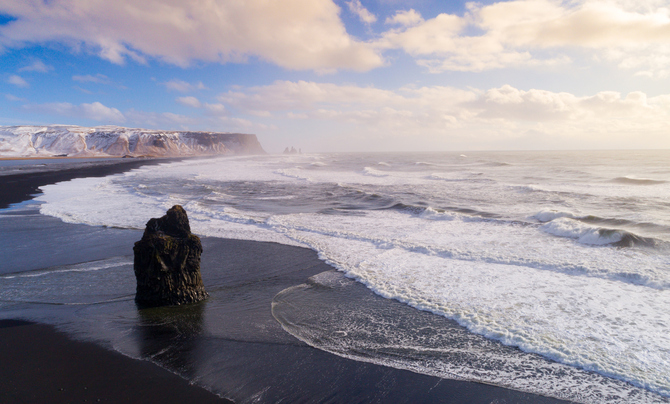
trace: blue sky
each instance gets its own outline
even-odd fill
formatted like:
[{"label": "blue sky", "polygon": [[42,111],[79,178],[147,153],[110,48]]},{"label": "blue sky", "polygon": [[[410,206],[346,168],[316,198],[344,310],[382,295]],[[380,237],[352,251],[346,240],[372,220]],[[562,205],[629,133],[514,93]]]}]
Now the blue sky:
[{"label": "blue sky", "polygon": [[255,133],[269,152],[278,152],[291,145],[307,151],[335,151],[670,148],[670,1],[591,0],[563,1],[544,0],[465,2],[370,0],[192,0],[116,0],[2,0],[0,8],[0,125],[72,124],[85,126],[112,125],[172,130],[180,129]]}]

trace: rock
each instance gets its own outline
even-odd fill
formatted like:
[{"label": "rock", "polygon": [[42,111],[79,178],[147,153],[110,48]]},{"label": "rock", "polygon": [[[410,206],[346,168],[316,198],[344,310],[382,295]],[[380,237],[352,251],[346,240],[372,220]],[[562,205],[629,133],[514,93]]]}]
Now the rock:
[{"label": "rock", "polygon": [[134,244],[134,270],[137,281],[137,288],[135,300],[139,307],[151,307],[186,304],[200,301],[206,299],[208,295],[204,288],[200,272],[200,256],[202,252],[202,247],[199,237],[191,233],[188,218],[185,210],[180,205],[175,205],[161,218],[153,218],[148,221],[142,239]]}]

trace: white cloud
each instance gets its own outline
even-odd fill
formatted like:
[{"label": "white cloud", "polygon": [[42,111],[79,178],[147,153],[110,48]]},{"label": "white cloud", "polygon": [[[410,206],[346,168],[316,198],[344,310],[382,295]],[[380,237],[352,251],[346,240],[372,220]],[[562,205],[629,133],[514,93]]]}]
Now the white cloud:
[{"label": "white cloud", "polygon": [[135,126],[140,127],[161,129],[170,130],[179,129],[188,130],[193,125],[197,124],[197,120],[189,116],[165,112],[161,113],[157,112],[148,112],[131,109],[124,112],[124,114],[129,124]]},{"label": "white cloud", "polygon": [[99,102],[87,103],[76,105],[66,102],[59,103],[33,104],[24,105],[23,108],[30,111],[58,115],[65,117],[71,117],[95,120],[96,121],[112,123],[122,123],[126,121],[125,117],[118,109],[108,107]]},{"label": "white cloud", "polygon": [[[414,88],[408,87],[391,90],[327,83],[279,81],[267,86],[242,88],[220,95],[219,99],[235,114],[259,115],[257,111],[272,111],[271,119],[282,120],[295,131],[298,125],[309,126],[311,133],[328,133],[331,145],[339,150],[362,148],[377,150],[383,145],[398,150],[453,149],[464,148],[510,148],[529,147],[542,148],[635,147],[639,148],[670,147],[670,139],[667,135],[667,123],[670,118],[670,95],[650,97],[641,92],[632,92],[626,95],[606,91],[587,96],[536,89],[522,90],[508,85],[483,91],[475,89],[467,90],[438,86]],[[528,136],[534,137],[528,144],[520,140]],[[362,147],[361,142],[370,142]]]},{"label": "white cloud", "polygon": [[187,96],[185,97],[179,97],[175,100],[180,104],[194,108],[203,108],[208,116],[227,116],[228,112],[226,108],[223,104],[217,103],[203,103],[195,97],[191,96]]},{"label": "white cloud", "polygon": [[195,0],[187,2],[179,0],[118,0],[113,2],[69,0],[46,2],[42,0],[5,0],[0,5],[0,13],[16,18],[12,23],[0,26],[0,47],[17,47],[54,41],[96,52],[100,57],[121,65],[129,57],[141,62],[150,57],[181,66],[187,66],[195,61],[216,62],[242,62],[253,56],[289,69],[348,69],[364,71],[383,65],[382,57],[373,47],[350,36],[339,16],[340,8],[331,0],[287,0],[272,2],[263,0],[227,1]]},{"label": "white cloud", "polygon": [[178,103],[183,105],[188,106],[195,108],[200,108],[202,105],[200,101],[195,97],[191,96],[188,96],[184,97],[178,97],[176,100]]},{"label": "white cloud", "polygon": [[19,72],[33,72],[46,73],[54,69],[53,66],[47,65],[39,59],[35,59],[32,64],[23,67],[19,69]]},{"label": "white cloud", "polygon": [[210,115],[223,116],[228,115],[228,112],[226,108],[223,104],[217,103],[214,104],[206,103],[205,102],[204,107],[208,112]]},{"label": "white cloud", "polygon": [[8,78],[7,82],[10,84],[20,87],[24,88],[29,87],[29,83],[24,79],[21,77],[17,75],[12,75]]},{"label": "white cloud", "polygon": [[100,74],[96,74],[95,76],[91,75],[76,75],[72,76],[72,80],[75,81],[85,83],[107,84],[111,84],[112,82],[106,75]]},{"label": "white cloud", "polygon": [[347,5],[350,11],[354,14],[364,23],[369,25],[377,21],[377,17],[373,14],[366,8],[362,4],[359,0],[353,0],[345,2]]},{"label": "white cloud", "polygon": [[424,22],[424,20],[419,12],[418,12],[413,9],[402,11],[397,11],[393,17],[388,17],[385,21],[386,24],[402,25],[407,27],[416,25]]},{"label": "white cloud", "polygon": [[[435,72],[448,70],[479,71],[507,67],[565,63],[578,51],[600,55],[602,60],[613,62],[623,69],[638,69],[645,75],[667,76],[670,69],[670,12],[668,8],[656,6],[653,2],[625,2],[590,0],[564,2],[556,0],[516,0],[490,4],[468,3],[468,12],[462,16],[442,14],[425,21],[418,21],[419,16],[402,11],[386,21],[406,26],[385,32],[376,44],[382,49],[399,48],[418,58],[418,63]],[[541,50],[559,51],[560,55],[547,59],[539,56]],[[468,34],[475,29],[477,34]]]},{"label": "white cloud", "polygon": [[184,92],[189,92],[206,89],[206,88],[202,82],[193,83],[189,83],[178,79],[174,79],[165,83],[161,83],[169,90],[171,90],[186,93]]}]

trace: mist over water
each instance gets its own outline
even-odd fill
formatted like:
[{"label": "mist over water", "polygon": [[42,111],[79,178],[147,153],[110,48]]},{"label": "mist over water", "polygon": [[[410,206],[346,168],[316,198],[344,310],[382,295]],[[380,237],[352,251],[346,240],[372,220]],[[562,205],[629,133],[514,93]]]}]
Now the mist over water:
[{"label": "mist over water", "polygon": [[[584,402],[653,402],[670,393],[670,152],[529,152],[402,154],[335,154],[243,157],[192,160],[144,168],[105,178],[79,179],[42,188],[41,212],[68,222],[142,229],[149,217],[159,217],[173,204],[182,204],[188,212],[193,231],[200,235],[274,242],[311,248],[341,272],[336,287],[314,288],[336,279],[325,275],[304,286],[286,290],[275,298],[273,311],[285,330],[311,345],[340,355],[443,377],[473,380]],[[425,324],[435,337],[421,338],[422,327],[379,327],[385,320],[430,321],[431,316],[450,319],[469,330],[455,341],[440,338],[439,326]],[[340,305],[353,280],[380,296],[402,302],[406,310],[386,314],[356,292],[363,306]],[[444,346],[464,344],[472,336],[477,359],[461,360]]]}]

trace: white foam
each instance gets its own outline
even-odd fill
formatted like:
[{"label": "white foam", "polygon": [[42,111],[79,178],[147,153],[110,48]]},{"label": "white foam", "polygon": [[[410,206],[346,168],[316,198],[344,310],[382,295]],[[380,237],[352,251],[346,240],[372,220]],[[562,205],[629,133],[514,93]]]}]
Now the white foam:
[{"label": "white foam", "polygon": [[623,239],[624,235],[622,231],[605,231],[601,228],[587,225],[567,217],[559,217],[541,226],[541,229],[547,233],[557,236],[575,239],[580,243],[594,245],[604,245],[617,243]]},{"label": "white foam", "polygon": [[541,222],[548,222],[558,218],[565,218],[563,217],[572,218],[576,218],[577,216],[570,212],[566,212],[553,210],[542,210],[531,217]]},{"label": "white foam", "polygon": [[423,219],[434,220],[453,220],[458,216],[452,213],[441,211],[436,210],[431,207],[427,207],[420,215]]},{"label": "white foam", "polygon": [[365,175],[377,177],[386,177],[389,175],[388,173],[373,169],[374,168],[368,167],[364,167],[363,172],[364,176]]}]

